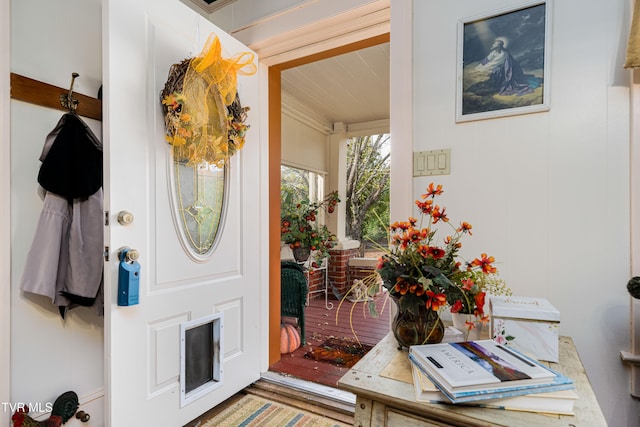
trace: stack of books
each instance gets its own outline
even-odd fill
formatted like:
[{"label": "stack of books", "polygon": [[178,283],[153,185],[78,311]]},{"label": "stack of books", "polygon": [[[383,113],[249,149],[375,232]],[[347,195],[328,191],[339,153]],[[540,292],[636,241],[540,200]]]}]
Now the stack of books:
[{"label": "stack of books", "polygon": [[474,341],[411,346],[409,352],[409,358],[411,362],[414,386],[417,400],[422,401],[477,405],[505,409],[572,415],[575,401],[578,397],[572,380],[537,361],[511,348],[500,345],[491,340]]}]

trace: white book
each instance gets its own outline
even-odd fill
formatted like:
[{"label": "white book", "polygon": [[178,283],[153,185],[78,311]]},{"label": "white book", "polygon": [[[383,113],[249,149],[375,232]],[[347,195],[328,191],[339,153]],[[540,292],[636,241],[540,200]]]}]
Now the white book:
[{"label": "white book", "polygon": [[500,397],[573,388],[572,380],[543,365],[538,361],[522,354],[513,349],[502,346],[490,340],[481,340],[457,343],[446,343],[412,346],[409,351],[409,357],[452,402],[458,402]]},{"label": "white book", "polygon": [[[459,405],[471,406],[495,409],[508,410],[564,415],[575,415],[574,404],[579,397],[574,390],[561,390],[539,393],[534,393],[509,397],[488,399],[461,403]],[[444,395],[414,363],[411,363],[411,367],[416,401],[432,403],[451,404],[451,401]]]}]

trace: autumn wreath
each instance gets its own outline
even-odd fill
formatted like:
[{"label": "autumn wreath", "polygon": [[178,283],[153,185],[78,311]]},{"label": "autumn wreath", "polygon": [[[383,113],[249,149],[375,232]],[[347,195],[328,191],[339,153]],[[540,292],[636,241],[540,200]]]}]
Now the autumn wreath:
[{"label": "autumn wreath", "polygon": [[253,52],[243,52],[228,58],[222,58],[222,48],[218,37],[212,34],[200,54],[194,58],[189,58],[171,66],[167,80],[160,95],[164,116],[167,142],[174,147],[174,160],[193,165],[205,162],[222,168],[228,159],[244,146],[246,132],[250,126],[245,123],[249,107],[242,107],[237,91],[237,74],[251,75],[256,72]]}]

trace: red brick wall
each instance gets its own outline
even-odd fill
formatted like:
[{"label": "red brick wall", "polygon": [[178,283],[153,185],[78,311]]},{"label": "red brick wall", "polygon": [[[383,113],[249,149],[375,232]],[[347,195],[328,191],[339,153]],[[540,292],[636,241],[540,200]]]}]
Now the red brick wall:
[{"label": "red brick wall", "polygon": [[[331,250],[328,268],[328,277],[331,284],[336,287],[340,294],[344,294],[351,286],[351,284],[348,280],[348,260],[358,255],[358,248],[342,250]],[[331,290],[331,286],[329,284],[329,293],[332,298],[335,298]]]},{"label": "red brick wall", "polygon": [[352,286],[354,280],[358,279],[362,279],[375,273],[375,267],[351,266],[350,266],[348,270],[347,280]]},{"label": "red brick wall", "polygon": [[313,294],[311,292],[324,289],[324,285],[326,270],[324,269],[320,270],[314,269],[308,273],[308,283],[309,299],[321,298],[320,297],[324,298],[324,294],[320,292]]},{"label": "red brick wall", "polygon": [[[343,295],[352,287],[354,279],[362,279],[375,273],[375,266],[370,267],[364,266],[349,266],[349,260],[358,256],[358,248],[353,249],[339,250],[331,250],[329,259],[327,269],[315,270],[310,274],[308,280],[309,288],[309,292],[324,289],[325,274],[328,274],[327,292],[330,299],[336,299],[331,286],[332,285],[336,288],[339,293]],[[310,299],[324,297],[323,293],[319,292],[315,294],[310,294]]]}]

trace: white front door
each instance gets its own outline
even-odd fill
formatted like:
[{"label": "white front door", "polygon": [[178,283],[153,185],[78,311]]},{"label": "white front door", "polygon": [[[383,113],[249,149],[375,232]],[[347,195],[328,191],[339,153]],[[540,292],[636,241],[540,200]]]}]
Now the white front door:
[{"label": "white front door", "polygon": [[[244,148],[232,158],[228,176],[226,211],[215,248],[209,256],[193,257],[183,245],[173,213],[172,165],[169,146],[164,138],[164,118],[159,99],[171,65],[199,54],[212,31],[220,37],[224,57],[249,50],[177,0],[104,0],[103,5],[103,55],[104,59],[103,122],[105,153],[105,206],[109,221],[105,237],[110,259],[105,265],[105,306],[107,426],[182,426],[259,378],[265,336],[264,317],[267,291],[266,232],[261,225],[260,214],[266,212],[259,179],[261,149],[258,134],[258,75],[239,77],[238,88],[242,104],[251,108],[247,122],[251,125]],[[180,326],[186,322],[219,313],[223,314],[221,371],[217,387],[185,404],[181,404],[181,349]],[[119,251],[127,246],[140,252],[139,303],[131,306],[117,306]],[[133,222],[124,226],[117,221],[118,214],[125,211],[132,214]]]}]

